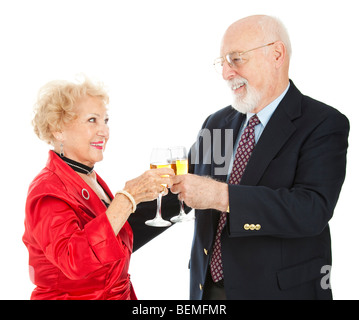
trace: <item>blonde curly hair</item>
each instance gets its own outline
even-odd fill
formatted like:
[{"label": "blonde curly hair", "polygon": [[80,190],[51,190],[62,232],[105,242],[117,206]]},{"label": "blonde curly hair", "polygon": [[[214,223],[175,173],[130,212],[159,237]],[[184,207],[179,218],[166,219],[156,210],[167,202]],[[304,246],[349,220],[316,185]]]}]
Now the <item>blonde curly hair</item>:
[{"label": "blonde curly hair", "polygon": [[39,91],[37,101],[34,107],[34,112],[35,114],[32,122],[36,135],[42,140],[52,145],[54,140],[53,133],[61,131],[64,125],[67,124],[76,119],[76,114],[74,111],[75,104],[81,99],[87,96],[99,98],[106,106],[109,102],[109,97],[102,83],[94,83],[87,78],[85,78],[81,83],[75,83],[64,80],[58,80],[52,81],[43,86]]}]

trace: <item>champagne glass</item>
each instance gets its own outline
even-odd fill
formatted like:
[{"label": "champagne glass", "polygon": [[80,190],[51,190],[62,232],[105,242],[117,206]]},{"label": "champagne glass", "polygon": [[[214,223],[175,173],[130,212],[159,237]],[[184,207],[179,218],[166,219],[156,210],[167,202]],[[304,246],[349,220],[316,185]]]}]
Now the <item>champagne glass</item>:
[{"label": "champagne glass", "polygon": [[[170,148],[172,159],[172,165],[176,164],[175,165],[175,171],[176,175],[183,175],[188,173],[188,162],[186,148],[182,146],[177,146],[179,147],[172,147]],[[180,214],[171,218],[171,222],[175,223],[178,222],[182,222],[189,221],[193,220],[193,217],[191,217],[185,213],[184,208],[184,204],[182,200],[180,200]]]},{"label": "champagne glass", "polygon": [[[153,169],[166,167],[171,168],[171,152],[169,148],[154,148],[151,153],[150,164],[150,168]],[[157,198],[157,206],[156,215],[154,219],[145,221],[145,224],[149,226],[158,227],[167,227],[172,225],[171,222],[164,220],[161,215],[162,193],[160,193]],[[167,187],[167,184],[163,184],[164,187]]]}]

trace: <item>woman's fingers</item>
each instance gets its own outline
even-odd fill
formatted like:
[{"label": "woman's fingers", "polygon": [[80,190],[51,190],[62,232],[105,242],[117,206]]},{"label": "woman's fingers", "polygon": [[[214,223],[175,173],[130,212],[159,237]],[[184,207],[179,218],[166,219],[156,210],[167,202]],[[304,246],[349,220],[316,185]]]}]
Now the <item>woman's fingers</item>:
[{"label": "woman's fingers", "polygon": [[157,176],[157,180],[153,183],[158,183],[161,185],[167,185],[168,189],[172,187],[172,181],[170,178],[170,177],[175,175],[173,169],[169,168],[160,168],[158,169],[152,169],[148,171],[151,175],[153,174]]},{"label": "woman's fingers", "polygon": [[175,175],[173,170],[169,168],[161,168],[157,169],[152,169],[148,170],[138,177],[134,179],[127,182],[125,187],[128,192],[134,197],[137,203],[145,201],[149,201],[157,198],[158,194],[162,193],[164,195],[168,194],[168,188],[172,187],[172,182],[170,178]]}]

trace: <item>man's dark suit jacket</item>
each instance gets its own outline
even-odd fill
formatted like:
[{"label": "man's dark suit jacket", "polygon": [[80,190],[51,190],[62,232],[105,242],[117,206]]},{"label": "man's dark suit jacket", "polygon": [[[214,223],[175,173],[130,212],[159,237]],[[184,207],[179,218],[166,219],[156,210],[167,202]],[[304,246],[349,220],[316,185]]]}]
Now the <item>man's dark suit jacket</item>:
[{"label": "man's dark suit jacket", "polygon": [[[328,266],[331,266],[331,241],[328,223],[333,214],[345,176],[349,126],[347,118],[335,109],[301,94],[291,81],[289,90],[279,105],[266,126],[250,158],[240,184],[229,186],[230,213],[221,239],[225,290],[228,299],[332,299],[332,293],[328,283]],[[195,228],[190,263],[190,299],[202,299],[204,287],[220,212],[215,210],[196,210]],[[235,142],[245,116],[229,106],[208,117],[203,126],[211,138],[221,136],[221,154],[224,155],[226,131],[233,132],[233,142]],[[145,226],[144,221],[153,218],[155,213],[155,202],[139,204],[137,213],[128,218],[134,233],[134,251],[168,228],[153,228]],[[190,172],[203,176],[210,176],[222,181],[226,181],[226,174],[215,174],[215,169],[221,167],[213,158],[213,153],[218,146],[213,138],[209,147],[200,134],[194,149],[198,151],[196,161],[190,165]],[[176,195],[170,194],[163,198],[163,215],[166,220],[178,213],[179,205]]]},{"label": "man's dark suit jacket", "polygon": [[[349,123],[346,117],[333,108],[303,95],[291,81],[289,90],[279,105],[266,126],[251,156],[239,185],[229,185],[229,198],[230,210],[226,227],[223,232],[221,240],[225,291],[228,299],[332,299],[332,293],[328,286],[328,266],[331,266],[331,241],[328,223],[332,216],[345,177],[349,127]],[[202,299],[202,295],[219,217],[219,212],[215,210],[196,210],[195,231],[190,263],[190,299]],[[233,129],[235,141],[245,116],[228,106],[208,117],[202,128],[212,133],[214,129],[220,129],[224,138],[226,129]],[[200,159],[198,164],[192,164],[193,173],[203,176],[211,176],[219,180],[226,181],[226,175],[216,175],[214,170],[218,165],[213,161],[209,164],[203,164]],[[197,143],[197,151],[201,152],[203,143],[201,136]],[[211,156],[216,147],[212,145]]]}]

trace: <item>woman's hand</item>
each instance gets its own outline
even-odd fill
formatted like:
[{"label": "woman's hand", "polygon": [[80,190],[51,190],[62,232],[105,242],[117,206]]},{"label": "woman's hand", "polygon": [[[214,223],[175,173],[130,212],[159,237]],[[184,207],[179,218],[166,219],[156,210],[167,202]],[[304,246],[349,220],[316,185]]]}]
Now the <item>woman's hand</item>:
[{"label": "woman's hand", "polygon": [[[124,190],[131,194],[137,204],[146,201],[150,201],[156,199],[159,193],[163,192],[167,195],[168,189],[162,185],[167,185],[168,187],[172,187],[172,183],[170,177],[174,176],[174,171],[169,168],[161,168],[159,169],[152,169],[147,171],[140,176],[130,181],[126,182]],[[106,212],[108,219],[116,235],[117,235],[127,220],[129,216],[133,211],[133,206],[131,200],[125,195],[121,194],[117,194]]]},{"label": "woman's hand", "polygon": [[[169,177],[175,175],[173,170],[169,168],[161,168],[159,169],[152,169],[145,172],[140,176],[130,181],[126,182],[124,189],[132,195],[135,200],[136,204],[147,201],[151,201],[157,198],[158,194],[162,192],[166,195],[168,191],[167,187],[170,188],[172,187],[172,183]],[[166,187],[162,185],[168,185]]]}]

